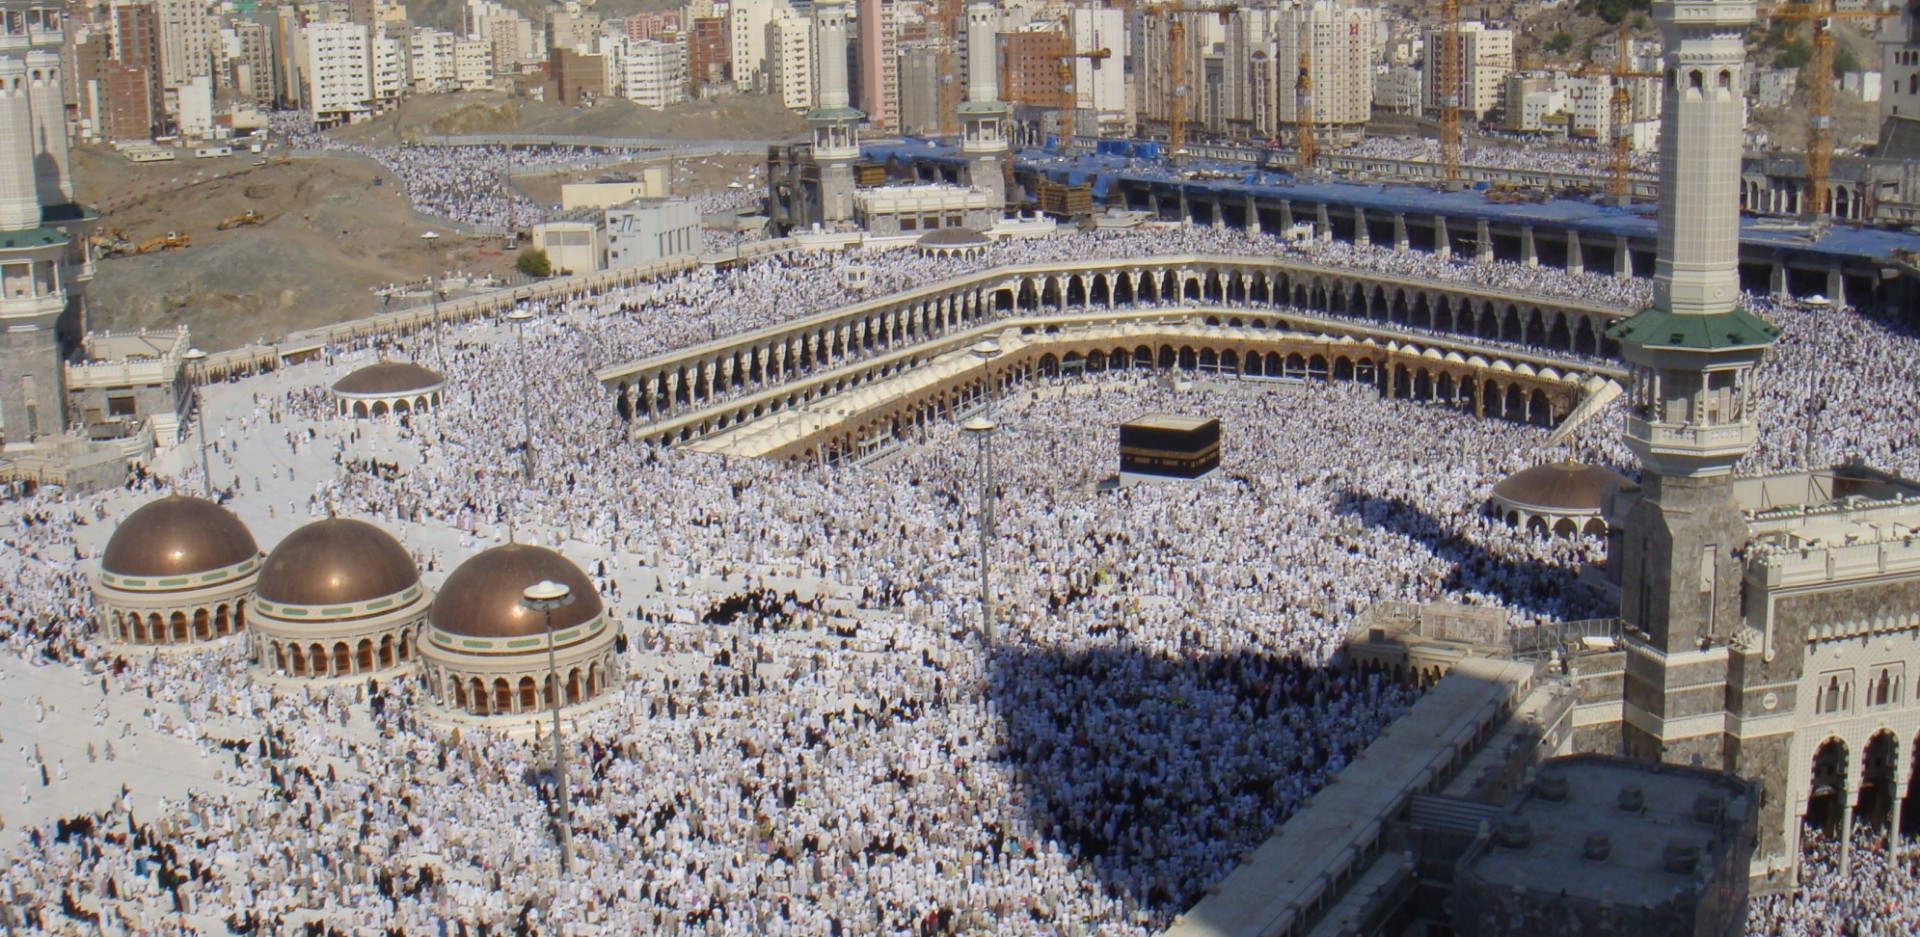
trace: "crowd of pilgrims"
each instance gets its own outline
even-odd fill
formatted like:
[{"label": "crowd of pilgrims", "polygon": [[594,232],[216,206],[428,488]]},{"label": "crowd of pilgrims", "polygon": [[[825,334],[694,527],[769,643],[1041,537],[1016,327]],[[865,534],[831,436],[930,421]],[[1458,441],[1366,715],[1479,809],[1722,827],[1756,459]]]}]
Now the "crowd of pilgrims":
[{"label": "crowd of pilgrims", "polygon": [[1900,835],[1898,866],[1888,856],[1887,828],[1861,824],[1853,827],[1845,875],[1842,871],[1837,835],[1809,826],[1802,832],[1805,849],[1800,870],[1800,887],[1789,893],[1751,898],[1747,932],[1754,937],[1905,937],[1920,929],[1920,844],[1912,836]]},{"label": "crowd of pilgrims", "polygon": [[277,112],[270,117],[270,130],[277,140],[296,150],[350,154],[369,159],[395,174],[415,210],[461,223],[503,229],[511,225],[521,228],[547,218],[548,208],[506,187],[509,174],[591,168],[627,162],[644,155],[642,151],[624,148],[559,145],[536,146],[383,144],[356,143],[320,132],[304,112]]},{"label": "crowd of pilgrims", "polygon": [[[1329,245],[1289,248],[1235,231],[1186,230],[1087,235],[1005,245],[968,264],[897,253],[782,258],[538,306],[525,332],[482,321],[383,347],[339,347],[296,389],[263,396],[215,435],[216,483],[241,515],[297,512],[458,529],[473,550],[515,536],[581,552],[613,550],[588,569],[623,629],[628,681],[569,734],[576,871],[558,883],[544,744],[436,725],[414,677],[300,688],[258,679],[240,646],[181,656],[144,656],[93,635],[76,527],[118,520],[96,499],[45,494],[0,506],[0,635],[19,658],[111,676],[112,692],[150,692],[168,729],[232,760],[221,786],[137,817],[126,800],[29,831],[0,865],[30,922],[56,932],[196,933],[218,924],[237,933],[1140,934],[1160,929],[1418,698],[1418,688],[1338,664],[1339,642],[1371,602],[1443,600],[1506,607],[1514,624],[1603,614],[1571,578],[1605,548],[1596,538],[1538,540],[1482,512],[1491,484],[1517,469],[1574,453],[1633,470],[1616,444],[1617,407],[1563,449],[1546,445],[1547,431],[1379,394],[1360,383],[1173,383],[1144,370],[1038,379],[996,402],[993,627],[983,629],[977,594],[978,453],[952,424],[929,424],[872,466],[775,464],[635,445],[589,368],[755,327],[986,264],[1179,252],[1299,251],[1302,259],[1628,303],[1644,300],[1644,283]],[[1920,352],[1914,334],[1851,312],[1752,300],[1787,333],[1761,377],[1759,468],[1858,454],[1904,475],[1920,469],[1897,421],[1920,401],[1896,368]],[[1219,417],[1225,441],[1222,472],[1203,482],[1106,489],[1116,424],[1151,411]],[[377,353],[414,358],[447,374],[443,408],[390,428],[399,442],[368,452],[359,426],[334,417],[323,388]],[[335,473],[251,479],[235,442],[279,451],[331,453]],[[804,601],[765,584],[778,577],[820,578],[850,590],[852,609]],[[198,490],[198,470],[129,480],[139,491]],[[535,485],[516,481],[519,426],[532,426]],[[1818,414],[1792,411],[1808,387],[1833,403]],[[650,591],[633,584],[638,567],[659,572]]]},{"label": "crowd of pilgrims", "polygon": [[[1541,147],[1536,137],[1517,135],[1504,139],[1495,136],[1487,144],[1461,147],[1460,164],[1470,167],[1599,175],[1609,172],[1611,154],[1609,144],[1572,141],[1553,147]],[[1406,160],[1438,163],[1441,157],[1439,140],[1429,137],[1369,137],[1359,143],[1335,151],[1337,155]],[[1657,172],[1657,153],[1637,152],[1631,158],[1631,171],[1636,178],[1652,180]]]}]

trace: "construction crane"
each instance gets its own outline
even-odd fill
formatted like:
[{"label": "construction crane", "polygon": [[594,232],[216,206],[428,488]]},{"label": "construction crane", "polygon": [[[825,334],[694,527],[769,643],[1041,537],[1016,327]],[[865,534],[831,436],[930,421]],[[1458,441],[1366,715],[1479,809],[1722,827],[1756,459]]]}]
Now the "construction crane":
[{"label": "construction crane", "polygon": [[1299,56],[1299,68],[1295,86],[1296,100],[1295,139],[1297,152],[1296,169],[1306,170],[1314,167],[1317,153],[1314,135],[1314,116],[1310,50],[1303,43]]},{"label": "construction crane", "polygon": [[1830,210],[1828,203],[1832,149],[1832,110],[1834,43],[1831,33],[1831,21],[1837,19],[1861,19],[1898,17],[1898,11],[1870,10],[1836,11],[1833,0],[1812,0],[1808,2],[1783,3],[1775,7],[1771,15],[1774,20],[1792,23],[1809,22],[1813,25],[1810,57],[1804,74],[1807,78],[1808,131],[1806,148],[1807,198],[1801,205],[1807,214],[1826,215]]},{"label": "construction crane", "polygon": [[1152,4],[1146,8],[1146,15],[1164,19],[1167,24],[1166,32],[1169,44],[1168,55],[1169,97],[1168,148],[1170,157],[1179,157],[1185,149],[1187,116],[1187,63],[1185,39],[1186,25],[1179,14],[1192,13],[1215,13],[1224,21],[1240,8],[1235,4],[1219,5],[1189,5],[1183,2]]},{"label": "construction crane", "polygon": [[1631,41],[1627,26],[1623,23],[1616,34],[1615,53],[1611,67],[1604,70],[1590,64],[1582,73],[1588,77],[1604,76],[1611,80],[1610,116],[1611,130],[1608,193],[1616,202],[1626,200],[1630,194],[1630,175],[1632,152],[1632,120],[1631,97],[1626,84],[1628,79],[1647,78],[1662,78],[1662,73],[1631,70]]},{"label": "construction crane", "polygon": [[1092,63],[1091,68],[1096,71],[1113,54],[1106,47],[1087,51],[1066,53],[1060,56],[1059,60],[1061,93],[1059,109],[1063,117],[1062,138],[1078,133],[1077,120],[1070,129],[1064,125],[1064,115],[1077,113],[1076,97],[1078,89],[1074,87],[1072,62],[1076,59],[1086,59]]},{"label": "construction crane", "polygon": [[1450,184],[1459,180],[1461,148],[1460,111],[1462,101],[1461,38],[1458,0],[1443,0],[1442,11],[1440,60],[1436,78],[1438,95],[1440,99],[1440,144],[1444,181]]}]

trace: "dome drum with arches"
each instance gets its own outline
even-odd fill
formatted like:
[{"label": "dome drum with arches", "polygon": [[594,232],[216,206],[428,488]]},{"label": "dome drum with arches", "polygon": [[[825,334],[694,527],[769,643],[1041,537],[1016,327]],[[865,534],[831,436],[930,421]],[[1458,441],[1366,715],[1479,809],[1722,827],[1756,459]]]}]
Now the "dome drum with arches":
[{"label": "dome drum with arches", "polygon": [[[601,698],[622,675],[614,646],[616,629],[591,581],[579,567],[554,550],[523,544],[508,544],[481,552],[461,564],[443,583],[428,615],[420,652],[426,683],[434,696],[449,712],[487,717],[494,722],[531,721],[549,709],[557,693],[563,706],[577,705]],[[524,590],[545,580],[566,585],[571,601],[551,611],[555,671],[550,673],[548,614],[523,605]]]},{"label": "dome drum with arches", "polygon": [[381,361],[355,370],[339,380],[331,388],[337,414],[357,418],[375,418],[438,409],[445,383],[444,377],[431,369],[408,362]]},{"label": "dome drum with arches", "polygon": [[1606,502],[1613,492],[1637,490],[1639,486],[1624,475],[1605,467],[1569,460],[1535,466],[1512,474],[1495,485],[1491,497],[1492,509],[1510,526],[1560,536],[1590,535],[1605,536],[1608,524],[1604,514]]},{"label": "dome drum with arches", "polygon": [[152,501],[130,513],[110,537],[92,581],[101,628],[113,639],[136,645],[187,645],[217,640],[244,631],[262,558],[251,533],[240,519],[213,501],[172,494]]},{"label": "dome drum with arches", "polygon": [[392,536],[377,526],[354,519],[328,518],[305,525],[288,536],[266,558],[257,581],[253,627],[259,634],[257,665],[272,672],[303,678],[359,676],[407,667],[414,661],[421,628],[432,594],[421,582],[415,560]]}]

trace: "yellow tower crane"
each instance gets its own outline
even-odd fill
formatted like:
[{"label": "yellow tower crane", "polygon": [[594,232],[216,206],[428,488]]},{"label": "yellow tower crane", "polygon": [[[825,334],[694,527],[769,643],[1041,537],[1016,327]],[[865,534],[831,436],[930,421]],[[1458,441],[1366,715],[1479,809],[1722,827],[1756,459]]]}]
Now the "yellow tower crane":
[{"label": "yellow tower crane", "polygon": [[1833,0],[1811,0],[1807,2],[1781,3],[1770,13],[1774,20],[1794,23],[1811,22],[1813,29],[1810,58],[1804,74],[1807,80],[1808,127],[1806,149],[1807,197],[1803,204],[1803,213],[1825,216],[1831,212],[1829,197],[1832,148],[1832,109],[1834,42],[1831,32],[1832,20],[1899,17],[1897,11],[1875,10],[1836,11]]}]

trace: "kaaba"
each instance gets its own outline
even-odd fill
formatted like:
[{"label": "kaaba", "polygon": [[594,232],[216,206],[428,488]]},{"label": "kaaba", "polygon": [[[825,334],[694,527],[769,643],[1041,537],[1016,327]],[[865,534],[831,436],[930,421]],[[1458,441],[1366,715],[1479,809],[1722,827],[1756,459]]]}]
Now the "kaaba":
[{"label": "kaaba", "polygon": [[1141,476],[1192,480],[1204,477],[1217,469],[1220,463],[1220,426],[1218,420],[1155,413],[1120,425],[1120,469],[1122,478]]}]

